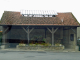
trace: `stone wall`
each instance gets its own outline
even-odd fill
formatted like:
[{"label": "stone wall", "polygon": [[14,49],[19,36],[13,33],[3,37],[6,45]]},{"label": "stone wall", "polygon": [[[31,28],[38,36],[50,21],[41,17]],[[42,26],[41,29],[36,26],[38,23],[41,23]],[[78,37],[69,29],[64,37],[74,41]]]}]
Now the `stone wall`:
[{"label": "stone wall", "polygon": [[[67,29],[63,31],[63,43],[66,48],[73,48],[73,50],[76,46],[77,36],[76,31],[77,33],[77,29],[75,27],[72,31],[71,27],[70,29]],[[73,34],[74,36],[74,40],[72,41],[71,42],[70,35]],[[73,30],[74,30],[74,31],[73,32]]]},{"label": "stone wall", "polygon": [[63,50],[64,48],[64,46],[18,46],[17,44],[17,49],[21,49],[30,50],[51,50],[49,51],[54,50]]},{"label": "stone wall", "polygon": [[[75,48],[77,45],[76,46],[77,42],[77,29],[76,28],[72,30],[71,28],[69,31],[69,48]],[[74,41],[71,41],[70,36],[70,34],[74,34]],[[74,31],[73,32],[73,30],[74,30]]]}]

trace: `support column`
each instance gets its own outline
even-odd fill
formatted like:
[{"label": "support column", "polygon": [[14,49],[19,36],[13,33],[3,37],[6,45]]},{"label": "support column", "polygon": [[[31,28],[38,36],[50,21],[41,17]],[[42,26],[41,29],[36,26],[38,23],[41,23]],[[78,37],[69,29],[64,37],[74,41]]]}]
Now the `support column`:
[{"label": "support column", "polygon": [[52,47],[54,44],[54,28],[52,28]]},{"label": "support column", "polygon": [[77,50],[79,50],[77,44],[77,28],[73,29],[73,28],[70,29],[73,31],[74,35],[74,46],[75,50],[79,51]]},{"label": "support column", "polygon": [[29,43],[29,35],[32,31],[34,29],[33,27],[30,31],[28,27],[28,30],[27,30],[23,27],[22,26],[23,29],[28,35],[27,38],[28,36],[28,45]]},{"label": "support column", "polygon": [[2,44],[6,44],[6,33],[9,28],[10,27],[4,28],[3,26],[2,30],[3,28],[2,39]]},{"label": "support column", "polygon": [[9,28],[10,27],[4,28],[6,27],[1,28],[3,29],[2,36],[2,42],[1,49],[4,49],[8,46],[4,44],[6,44],[6,35],[7,31]]},{"label": "support column", "polygon": [[28,34],[27,32],[28,36],[28,45],[29,43],[29,27],[28,30]]},{"label": "support column", "polygon": [[57,27],[54,31],[54,27],[52,27],[52,32],[47,26],[47,28],[52,34],[52,46],[54,46],[54,34],[57,30],[58,29]]}]

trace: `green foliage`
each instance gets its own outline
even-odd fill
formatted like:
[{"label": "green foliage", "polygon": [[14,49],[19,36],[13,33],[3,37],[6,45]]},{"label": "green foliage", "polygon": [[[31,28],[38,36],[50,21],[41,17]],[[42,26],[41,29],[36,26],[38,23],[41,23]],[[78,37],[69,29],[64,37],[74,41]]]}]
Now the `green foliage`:
[{"label": "green foliage", "polygon": [[31,43],[28,45],[33,46],[51,46],[51,44],[49,43],[40,43],[42,44],[37,43],[33,44]]},{"label": "green foliage", "polygon": [[44,43],[46,40],[44,37],[43,39]]},{"label": "green foliage", "polygon": [[43,38],[43,36],[39,36],[35,35],[36,36],[32,36],[34,37],[30,40],[35,40],[39,41],[37,40],[42,41],[44,42],[39,42],[33,43],[33,42],[29,45],[32,46],[36,46],[34,45],[39,46],[51,46],[51,44],[49,43],[43,43],[46,42],[46,38]]}]

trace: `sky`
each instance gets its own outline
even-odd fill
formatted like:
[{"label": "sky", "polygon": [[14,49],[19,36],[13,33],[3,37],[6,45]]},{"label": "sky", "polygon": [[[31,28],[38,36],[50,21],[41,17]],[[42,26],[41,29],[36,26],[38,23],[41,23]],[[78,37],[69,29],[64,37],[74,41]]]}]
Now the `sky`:
[{"label": "sky", "polygon": [[75,16],[79,23],[80,23],[80,0],[0,0],[0,20],[4,11],[17,11],[21,12],[23,10],[54,10],[56,12],[72,12],[74,16]]}]

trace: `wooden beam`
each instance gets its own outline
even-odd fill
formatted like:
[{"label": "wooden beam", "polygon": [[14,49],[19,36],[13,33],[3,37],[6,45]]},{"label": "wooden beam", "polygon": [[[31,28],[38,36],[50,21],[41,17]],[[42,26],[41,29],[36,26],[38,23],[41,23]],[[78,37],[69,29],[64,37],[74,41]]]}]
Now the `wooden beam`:
[{"label": "wooden beam", "polygon": [[29,35],[32,31],[34,28],[32,28],[29,32],[29,27],[27,31],[24,27],[22,27],[23,29],[27,34],[28,40],[28,45],[29,43]]},{"label": "wooden beam", "polygon": [[54,46],[54,34],[58,29],[57,27],[54,31],[54,27],[52,27],[52,32],[47,26],[47,28],[52,34],[52,46]]},{"label": "wooden beam", "polygon": [[56,28],[53,33],[55,33],[58,29],[59,28]]},{"label": "wooden beam", "polygon": [[34,28],[33,28],[28,32],[31,33]]},{"label": "wooden beam", "polygon": [[25,32],[28,33],[28,31],[23,27],[22,27]]},{"label": "wooden beam", "polygon": [[28,35],[27,34],[28,40],[28,45],[29,43],[29,27],[27,31],[24,27],[22,27],[23,29]]},{"label": "wooden beam", "polygon": [[76,34],[77,34],[75,30],[74,32],[74,29],[71,28],[72,31]]},{"label": "wooden beam", "polygon": [[9,28],[8,26],[6,29],[3,27],[3,33],[2,40],[2,44],[6,44],[6,34],[5,34]]},{"label": "wooden beam", "polygon": [[3,34],[10,28],[8,27],[4,30]]},{"label": "wooden beam", "polygon": [[52,31],[47,27],[47,28],[52,34]]}]

